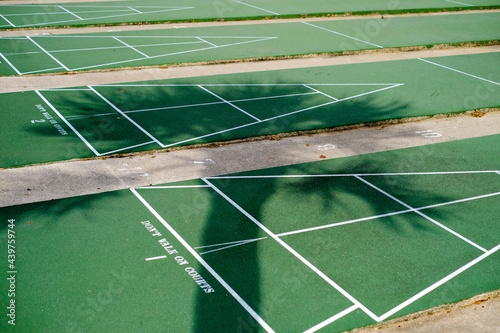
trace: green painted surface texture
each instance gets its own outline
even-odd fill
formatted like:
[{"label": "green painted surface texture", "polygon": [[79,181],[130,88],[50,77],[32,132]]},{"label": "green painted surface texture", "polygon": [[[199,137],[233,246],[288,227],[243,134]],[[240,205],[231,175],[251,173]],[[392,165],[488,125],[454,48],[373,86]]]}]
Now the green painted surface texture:
[{"label": "green painted surface texture", "polygon": [[259,24],[195,28],[149,30],[70,35],[55,35],[24,37],[5,37],[0,39],[0,50],[3,58],[0,64],[0,74],[7,75],[129,67],[266,57],[273,57],[361,50],[498,40],[500,36],[500,13],[496,12],[447,15],[381,18],[325,21]]},{"label": "green painted surface texture", "polygon": [[[8,268],[7,245],[0,248],[3,264],[0,287],[6,291],[11,287],[6,277],[15,276],[15,296],[0,293],[2,309],[15,298],[15,328],[3,317],[0,326],[3,332],[62,331],[134,331],[233,332],[240,331],[259,332],[268,326],[278,332],[301,332],[321,324],[326,331],[337,332],[365,325],[498,289],[500,235],[497,216],[500,194],[500,135],[262,170],[136,189],[113,192],[0,209],[0,239],[3,245],[14,238],[15,262]],[[198,285],[189,274],[194,270],[205,280]],[[255,321],[258,315],[262,320],[262,327]],[[215,291],[207,293],[207,283]]]},{"label": "green painted surface texture", "polygon": [[392,1],[378,0],[369,2],[360,0],[353,1],[327,0],[294,1],[282,0],[265,1],[261,0],[238,1],[226,0],[207,1],[199,0],[187,0],[180,2],[172,0],[162,1],[150,0],[148,1],[117,1],[111,2],[74,3],[7,5],[0,6],[0,27],[5,29],[16,28],[46,26],[79,26],[101,24],[111,24],[145,22],[193,21],[214,20],[223,18],[231,20],[236,19],[297,16],[311,14],[347,13],[400,12],[409,12],[432,11],[445,9],[452,10],[474,8],[495,8],[500,6],[499,0],[472,0],[462,4],[438,0],[417,1],[413,0],[396,0]]},{"label": "green painted surface texture", "polygon": [[46,90],[38,92],[1,94],[0,135],[4,144],[0,146],[3,158],[0,167],[11,167],[29,164],[137,151],[295,131],[316,129],[399,118],[458,112],[474,109],[500,106],[499,92],[500,66],[490,66],[500,61],[498,53],[485,54],[310,68],[158,81],[150,81],[112,85],[79,88]]}]

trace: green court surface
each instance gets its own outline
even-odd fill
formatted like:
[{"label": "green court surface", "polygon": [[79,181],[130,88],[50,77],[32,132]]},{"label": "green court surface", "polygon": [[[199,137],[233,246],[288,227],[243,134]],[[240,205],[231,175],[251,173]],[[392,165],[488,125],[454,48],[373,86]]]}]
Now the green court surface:
[{"label": "green court surface", "polygon": [[131,152],[305,130],[309,130],[400,118],[458,112],[474,109],[500,106],[500,67],[491,65],[500,62],[500,53],[483,54],[333,66],[180,79],[57,89],[1,94],[0,136],[3,143],[0,147],[1,160],[0,167],[12,167],[30,164]]},{"label": "green court surface", "polygon": [[297,22],[192,28],[131,31],[68,35],[44,35],[21,37],[8,37],[0,38],[0,75],[17,75],[52,72],[89,70],[137,66],[143,66],[266,57],[274,57],[362,50],[474,42],[496,41],[500,39],[500,13],[496,12],[449,15],[379,18],[332,21]]},{"label": "green court surface", "polygon": [[[371,324],[443,304],[457,301],[500,288],[500,227],[498,217],[500,201],[500,135],[452,142],[194,180],[26,205],[0,208],[0,256],[4,258],[0,282],[0,303],[4,313],[0,325],[1,332],[115,332],[119,331],[220,332],[337,332]],[[10,247],[9,258],[7,240],[15,240]],[[14,319],[15,328],[7,322]]]},{"label": "green court surface", "polygon": [[448,10],[493,8],[500,8],[500,2],[496,0],[473,0],[462,2],[447,0],[395,0],[391,1],[381,0],[369,1],[357,0],[348,2],[339,0],[310,0],[306,2],[297,0],[250,0],[246,1],[226,0],[205,1],[201,0],[185,0],[181,2],[172,0],[127,1],[78,3],[32,4],[10,5],[0,5],[0,29],[5,29],[46,26],[78,26],[102,24],[111,24],[145,22],[196,21],[214,20],[223,18],[227,20],[254,19],[269,17],[297,17],[305,15],[341,14],[345,13],[362,14],[378,12],[383,13],[422,12]]}]

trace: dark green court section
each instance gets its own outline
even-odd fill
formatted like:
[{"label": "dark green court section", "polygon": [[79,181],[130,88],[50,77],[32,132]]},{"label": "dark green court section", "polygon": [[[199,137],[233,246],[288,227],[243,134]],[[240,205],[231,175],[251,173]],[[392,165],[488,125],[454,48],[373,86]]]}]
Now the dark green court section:
[{"label": "dark green court section", "polygon": [[362,0],[349,1],[333,0],[311,0],[306,2],[297,0],[250,0],[246,1],[226,0],[205,1],[201,0],[185,0],[181,3],[173,0],[147,0],[143,1],[122,1],[82,3],[69,3],[4,5],[0,5],[0,29],[46,26],[78,26],[104,24],[135,23],[139,22],[146,23],[197,21],[210,21],[220,19],[233,20],[287,17],[298,17],[310,15],[347,14],[361,15],[369,13],[390,13],[427,12],[449,10],[498,8],[500,4],[497,0],[473,0],[465,2],[458,2],[442,0],[428,0],[424,1],[408,0],[395,0],[391,1],[379,0],[367,2]]},{"label": "dark green court section", "polygon": [[110,85],[2,94],[0,105],[1,167],[11,167],[23,165],[130,152],[304,130],[309,130],[400,118],[459,112],[474,109],[500,106],[500,66],[492,65],[500,62],[500,53],[483,54],[286,70]]},{"label": "dark green court section", "polygon": [[172,332],[338,332],[371,324],[498,289],[500,237],[498,215],[500,200],[500,134],[445,143],[181,182],[4,208],[0,208],[0,256],[5,259],[0,281],[0,303],[5,312],[0,324],[1,332],[101,332],[162,330]]},{"label": "dark green court section", "polygon": [[496,12],[453,15],[444,15],[361,19],[241,25],[197,28],[169,29],[70,35],[48,35],[25,37],[5,37],[0,39],[0,75],[16,75],[51,72],[88,70],[137,66],[145,66],[252,58],[290,56],[376,49],[474,42],[495,41],[500,39],[500,13]]}]

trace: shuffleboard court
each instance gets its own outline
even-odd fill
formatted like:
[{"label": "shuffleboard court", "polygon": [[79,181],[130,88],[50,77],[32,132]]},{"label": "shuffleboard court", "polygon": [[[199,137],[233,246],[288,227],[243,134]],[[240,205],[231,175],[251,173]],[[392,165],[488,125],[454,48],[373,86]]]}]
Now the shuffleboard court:
[{"label": "shuffleboard court", "polygon": [[0,238],[3,244],[0,253],[5,260],[0,286],[6,292],[0,293],[0,303],[10,316],[3,316],[0,325],[2,332],[30,332],[42,330],[54,332],[101,332],[158,330],[184,332],[337,332],[367,325],[499,289],[500,239],[498,213],[500,201],[500,134],[418,147],[194,180],[26,205],[0,208]]},{"label": "shuffleboard court", "polygon": [[483,54],[297,69],[120,84],[102,85],[1,94],[2,107],[0,126],[2,160],[0,166],[4,168],[30,164],[148,150],[305,130],[310,130],[377,121],[464,111],[482,108],[500,106],[500,67],[490,65],[500,62],[500,53]]},{"label": "shuffleboard court", "polygon": [[290,56],[376,49],[461,43],[498,41],[500,37],[500,12],[495,12],[452,15],[378,18],[335,21],[296,22],[212,27],[131,31],[68,35],[44,35],[0,38],[0,75],[20,75],[40,73],[78,71],[139,66],[158,66],[158,65],[254,58]]},{"label": "shuffleboard court", "polygon": [[500,2],[496,0],[471,0],[466,2],[447,0],[428,0],[424,1],[406,0],[397,0],[391,1],[379,0],[367,2],[360,0],[346,2],[338,0],[311,0],[306,3],[298,0],[291,1],[287,0],[251,0],[247,1],[229,0],[206,1],[200,0],[184,0],[180,5],[178,1],[170,0],[129,1],[78,3],[32,4],[6,5],[0,5],[0,29],[5,29],[48,26],[75,26],[145,22],[153,23],[174,21],[200,21],[221,19],[232,20],[238,20],[251,18],[255,19],[267,17],[297,17],[303,15],[318,15],[352,13],[361,14],[378,12],[387,13],[392,13],[446,10],[493,8],[500,8]]}]

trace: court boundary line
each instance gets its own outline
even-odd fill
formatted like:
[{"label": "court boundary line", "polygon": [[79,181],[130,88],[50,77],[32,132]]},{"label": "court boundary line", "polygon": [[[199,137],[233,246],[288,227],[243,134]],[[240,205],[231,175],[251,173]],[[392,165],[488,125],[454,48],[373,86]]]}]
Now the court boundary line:
[{"label": "court boundary line", "polygon": [[245,5],[249,7],[270,13],[276,15],[280,15],[279,13],[273,12],[269,10],[263,9],[263,8],[248,4],[241,1],[235,0],[230,0],[232,1],[240,4]]},{"label": "court boundary line", "polygon": [[78,19],[80,20],[84,20],[84,19],[72,12],[68,10],[62,6],[57,6],[66,12],[72,15]]},{"label": "court boundary line", "polygon": [[496,252],[500,249],[500,244],[499,244],[468,263],[443,278],[415,295],[399,305],[380,316],[379,319],[382,321],[393,315],[412,303],[416,301],[435,289],[452,279],[483,260]]},{"label": "court boundary line", "polygon": [[309,86],[310,85],[304,84],[303,86],[320,94],[328,98],[332,99],[336,101],[340,100],[336,98],[327,94],[316,89]]},{"label": "court boundary line", "polygon": [[497,85],[500,85],[500,83],[490,80],[471,74],[455,69],[450,67],[433,62],[423,58],[418,58],[416,59],[433,65],[447,69],[458,73],[462,74],[481,80]]},{"label": "court boundary line", "polygon": [[15,25],[2,14],[0,14],[0,18],[1,16],[3,20],[4,19],[7,23],[13,27],[17,27]]},{"label": "court boundary line", "polygon": [[5,60],[5,61],[18,75],[22,75],[22,74],[6,57],[6,55],[5,57],[1,51],[0,53],[0,57]]},{"label": "court boundary line", "polygon": [[[483,254],[446,276],[400,304],[380,316],[377,316],[367,309],[373,316],[368,313],[361,307],[358,307],[362,310],[376,321],[381,322],[404,308],[440,286],[474,265],[496,252],[500,248],[500,244],[489,250],[485,250]],[[201,178],[208,183],[207,184],[211,185],[213,189],[228,201],[232,205],[253,222],[257,224],[263,230],[267,233],[274,239],[278,241],[279,237],[273,237],[272,232],[268,233],[263,225],[220,190],[214,185],[209,182],[206,178]],[[356,306],[359,303],[353,302]],[[352,301],[349,297],[348,299]]]},{"label": "court boundary line", "polygon": [[86,86],[106,103],[124,117],[137,128],[159,145],[163,148],[163,144],[150,133],[147,131],[141,126],[116,106],[112,103],[105,97],[91,86]]},{"label": "court boundary line", "polygon": [[[169,9],[165,9],[147,12],[143,12],[142,14],[138,14],[137,12],[125,14],[105,16],[96,17],[83,19],[84,20],[76,20],[52,21],[48,22],[31,24],[19,25],[14,25],[13,27],[21,28],[23,27],[46,26],[46,25],[57,24],[72,22],[77,22],[93,20],[112,18],[119,17],[135,15],[152,14],[163,12],[193,9],[196,7],[170,7]],[[114,6],[116,8],[129,8],[126,6]],[[166,7],[152,6],[148,8],[164,8]],[[96,7],[85,6],[81,6],[81,8],[94,8]],[[113,6],[101,6],[106,7],[112,8]],[[137,7],[148,7],[148,6],[134,6]],[[78,7],[76,6],[66,6],[69,7]],[[41,5],[46,7],[48,5]],[[17,6],[15,5],[8,5],[11,6]],[[59,7],[56,4],[55,7]],[[24,14],[27,16],[28,14]]]},{"label": "court boundary line", "polygon": [[148,141],[150,142],[145,142],[130,146],[122,148],[121,148],[103,153],[100,155],[107,155],[120,152],[129,149],[131,149],[139,147],[146,145],[155,143],[155,141]]},{"label": "court boundary line", "polygon": [[243,179],[276,178],[298,178],[302,177],[306,178],[311,177],[349,177],[358,176],[362,177],[373,176],[402,176],[425,175],[441,175],[464,174],[469,174],[492,173],[500,173],[500,170],[470,170],[468,171],[453,171],[439,172],[441,171],[433,172],[414,172],[410,173],[406,172],[400,173],[364,173],[342,174],[319,174],[315,175],[307,174],[302,175],[298,174],[296,175],[265,175],[243,176],[216,176],[204,177],[210,179]]},{"label": "court boundary line", "polygon": [[[189,53],[233,46],[276,39],[277,37],[229,36],[144,36],[130,36],[126,35],[93,36],[86,36],[78,35],[74,36],[56,35],[45,35],[40,36],[32,36],[38,38],[106,38],[117,41],[120,38],[140,38],[187,39],[193,39],[202,42],[199,38],[239,39],[252,39],[218,46],[211,46],[216,44],[205,41],[209,46],[196,49],[167,53],[151,56],[149,56],[136,49],[143,57],[129,59],[87,66],[69,68],[56,58],[51,52],[46,50],[32,39],[29,35],[22,38],[16,37],[6,37],[1,39],[29,40],[38,47],[38,48],[55,61],[64,69],[68,71],[74,71],[102,67],[140,61]],[[112,47],[100,47],[96,48],[82,48],[77,50],[81,52],[86,51],[92,51],[96,49],[103,49],[114,48]],[[55,50],[56,53],[75,52],[75,50]],[[169,43],[172,45],[181,45],[196,44],[191,42],[189,43]],[[49,69],[43,69],[28,72],[31,73],[44,72]],[[134,47],[123,41],[120,43],[130,48],[134,48]],[[152,48],[156,44],[152,44],[147,46]],[[123,48],[121,45],[115,48]],[[21,53],[17,55],[24,55]],[[23,75],[24,73],[18,74]]]},{"label": "court boundary line", "polygon": [[[349,299],[354,305],[342,311],[322,322],[305,331],[306,332],[314,332],[328,325],[358,309],[362,310],[376,321],[381,322],[408,306],[447,282],[488,257],[496,252],[500,249],[500,243],[489,250],[487,250],[479,256],[432,284],[380,316],[374,314],[370,310],[366,308],[369,312],[364,311],[362,303],[354,302],[348,297],[349,293],[340,293],[345,297]],[[279,234],[274,234],[264,226],[250,214],[230,198],[216,186],[207,179],[219,179],[219,177],[207,177],[200,179],[208,185],[187,185],[190,187],[209,187],[225,199],[230,204],[238,210],[251,221],[256,224],[272,238],[274,239],[298,258],[295,254],[301,255],[285,243],[279,241]],[[500,195],[500,192],[491,193],[432,205],[423,206],[419,208],[413,208],[406,210],[409,212],[420,209],[426,209],[430,208],[488,197],[496,195]],[[231,247],[246,244],[263,239],[267,239],[269,237],[260,237],[260,238],[236,241],[190,248],[196,253],[195,249],[214,247],[224,245],[233,245]],[[458,174],[495,173],[499,173],[500,171],[460,171],[458,172],[446,172],[446,174]],[[316,270],[312,269],[316,274],[323,273],[311,264]],[[145,189],[153,189],[161,187],[145,187]],[[371,187],[375,186],[368,182]],[[200,257],[204,253],[199,253]],[[434,174],[426,172],[425,174]],[[409,173],[402,173],[405,175]]]},{"label": "court boundary line", "polygon": [[261,120],[237,106],[223,98],[217,94],[213,92],[201,85],[196,85],[200,88],[206,92],[217,98],[223,102],[224,103],[241,112],[259,122],[261,122]]},{"label": "court boundary line", "polygon": [[418,210],[409,205],[387,192],[359,176],[354,176],[359,180],[369,186],[402,205],[406,207],[422,217],[438,226],[452,234],[466,242],[480,250],[484,253],[488,251],[479,245],[462,235],[450,228],[442,224],[435,220]]},{"label": "court boundary line", "polygon": [[393,85],[390,86],[364,93],[325,103],[286,113],[276,116],[268,118],[262,119],[259,121],[253,122],[230,128],[211,133],[196,137],[173,143],[164,145],[164,149],[165,148],[181,144],[188,142],[197,140],[216,135],[239,129],[269,121],[277,119],[295,114],[304,112],[323,107],[329,105],[360,97],[371,94],[390,89],[398,87],[404,85],[403,83],[399,84]]},{"label": "court boundary line", "polygon": [[[233,46],[256,42],[265,41],[275,39],[278,37],[266,37],[264,38],[247,41],[223,45],[215,47],[211,46],[204,48],[199,49],[182,51],[172,53],[160,54],[162,55],[149,56],[149,58],[138,58],[132,59],[113,62],[102,64],[88,66],[73,68],[70,70],[80,70],[107,66],[126,63],[148,59],[152,59],[156,58],[167,57],[176,55],[196,52],[200,51],[204,51],[213,49]],[[251,38],[253,37],[248,37]]]},{"label": "court boundary line", "polygon": [[235,247],[245,245],[256,242],[260,240],[266,239],[268,237],[262,237],[264,238],[250,240],[238,242],[238,243],[230,245],[215,249],[206,251],[205,252],[201,252],[200,255],[203,255],[224,250]]},{"label": "court boundary line", "polygon": [[[160,86],[171,87],[197,87],[210,93],[215,96],[211,91],[206,88],[212,86],[219,87],[224,86],[282,86],[303,87],[307,89],[304,85],[311,86],[365,86],[369,87],[378,86],[382,86],[382,88],[371,90],[367,92],[351,96],[341,99],[335,99],[331,96],[325,96],[332,99],[332,101],[293,111],[276,116],[262,119],[252,116],[251,117],[258,120],[233,127],[191,138],[173,143],[165,144],[159,141],[157,142],[162,148],[166,148],[188,142],[197,140],[216,135],[239,129],[269,121],[299,113],[323,107],[332,104],[356,98],[375,93],[394,88],[399,87],[404,85],[404,83],[369,83],[365,84],[361,83],[331,84],[313,84],[295,83],[293,84],[185,84],[177,85],[173,84],[161,85],[126,85],[121,84],[101,85],[97,85],[94,87],[156,87]],[[247,112],[231,104],[240,101],[250,101],[267,98],[288,97],[299,95],[299,94],[271,96],[253,98],[234,101],[228,101],[219,96],[220,102],[201,103],[189,106],[200,106],[226,103],[247,114]],[[133,110],[125,111],[119,110],[125,116],[130,113],[138,112],[142,110]],[[177,106],[151,109],[152,111],[170,108],[176,108],[187,107],[187,106]],[[112,114],[98,114],[97,116],[106,116]],[[81,115],[71,119],[82,119]],[[64,89],[51,89],[51,90],[64,91]],[[310,93],[311,94],[321,94],[320,92]]]},{"label": "court boundary line", "polygon": [[474,7],[474,5],[469,4],[461,2],[450,0],[443,0],[447,2],[454,3],[467,6],[472,7]]},{"label": "court boundary line", "polygon": [[367,41],[362,40],[348,35],[340,33],[336,31],[321,27],[310,23],[311,22],[302,21],[302,23],[325,31],[339,35],[345,37],[361,42],[367,44],[383,49],[384,47],[377,44],[372,43]]},{"label": "court boundary line", "polygon": [[[430,209],[450,205],[488,198],[500,195],[500,192],[493,192],[491,193],[469,197],[435,204],[418,207],[413,210],[409,209],[375,215],[349,220],[342,221],[308,228],[293,230],[276,234],[277,237],[282,237],[330,228],[345,225],[377,219],[392,216],[404,214],[422,210]],[[267,237],[256,239],[246,239],[230,242],[221,243],[195,247],[195,249],[221,246],[235,244],[243,244],[249,241],[259,240],[267,238]],[[183,188],[210,187],[205,185],[189,186],[170,186],[156,186],[144,187],[144,189],[171,188]],[[216,180],[220,177],[206,177],[206,179]]]},{"label": "court boundary line", "polygon": [[39,90],[35,90],[35,92],[59,117],[77,136],[82,141],[83,141],[86,146],[97,156],[102,156],[83,136],[79,131],[77,131],[75,127],[53,106],[46,98],[47,97],[43,96]]},{"label": "court boundary line", "polygon": [[64,69],[68,71],[70,71],[71,70],[55,57],[48,51],[39,44],[33,40],[30,36],[26,36],[26,39],[30,41],[43,51],[43,52],[51,58],[57,63]]},{"label": "court boundary line", "polygon": [[136,9],[131,6],[126,7],[130,9],[133,11],[137,12],[138,14],[142,14],[144,13]]},{"label": "court boundary line", "polygon": [[343,317],[360,308],[356,305],[352,305],[352,306],[342,311],[322,322],[303,332],[304,333],[313,333],[325,327]]},{"label": "court boundary line", "polygon": [[131,188],[130,190],[139,200],[163,225],[190,253],[233,297],[267,332],[274,332],[274,330],[266,323],[230,285],[207,263],[182,237],[147,201],[139,194],[135,188]]},{"label": "court boundary line", "polygon": [[[285,237],[291,235],[330,228],[339,226],[344,225],[367,221],[391,216],[399,215],[409,213],[414,211],[410,209],[388,213],[382,214],[366,217],[350,220],[332,223],[330,224],[307,228],[290,231],[277,234],[277,236],[281,237]],[[416,208],[414,209],[419,211],[422,210],[429,209],[471,201],[481,199],[492,197],[500,194],[500,192],[496,192],[489,194],[471,197],[437,204],[435,204]]]},{"label": "court boundary line", "polygon": [[124,45],[128,48],[140,54],[146,58],[150,58],[150,56],[146,54],[139,50],[138,50],[134,47],[123,41],[117,37],[115,36],[112,37],[112,38],[120,43]]},{"label": "court boundary line", "polygon": [[212,189],[226,200],[230,204],[238,210],[267,234],[285,249],[293,255],[331,286],[354,304],[355,304],[369,316],[376,321],[378,317],[360,302],[321,271],[296,251],[260,222],[230,198],[227,195],[205,178],[201,179],[213,188]]},{"label": "court boundary line", "polygon": [[[195,249],[200,249],[213,247],[229,245],[237,244],[254,241],[266,239],[269,237],[260,237],[258,238],[248,239],[244,240],[234,241],[221,243],[209,245],[205,245],[201,246],[193,247]],[[208,185],[207,185],[204,187],[210,188],[212,188]]]}]

